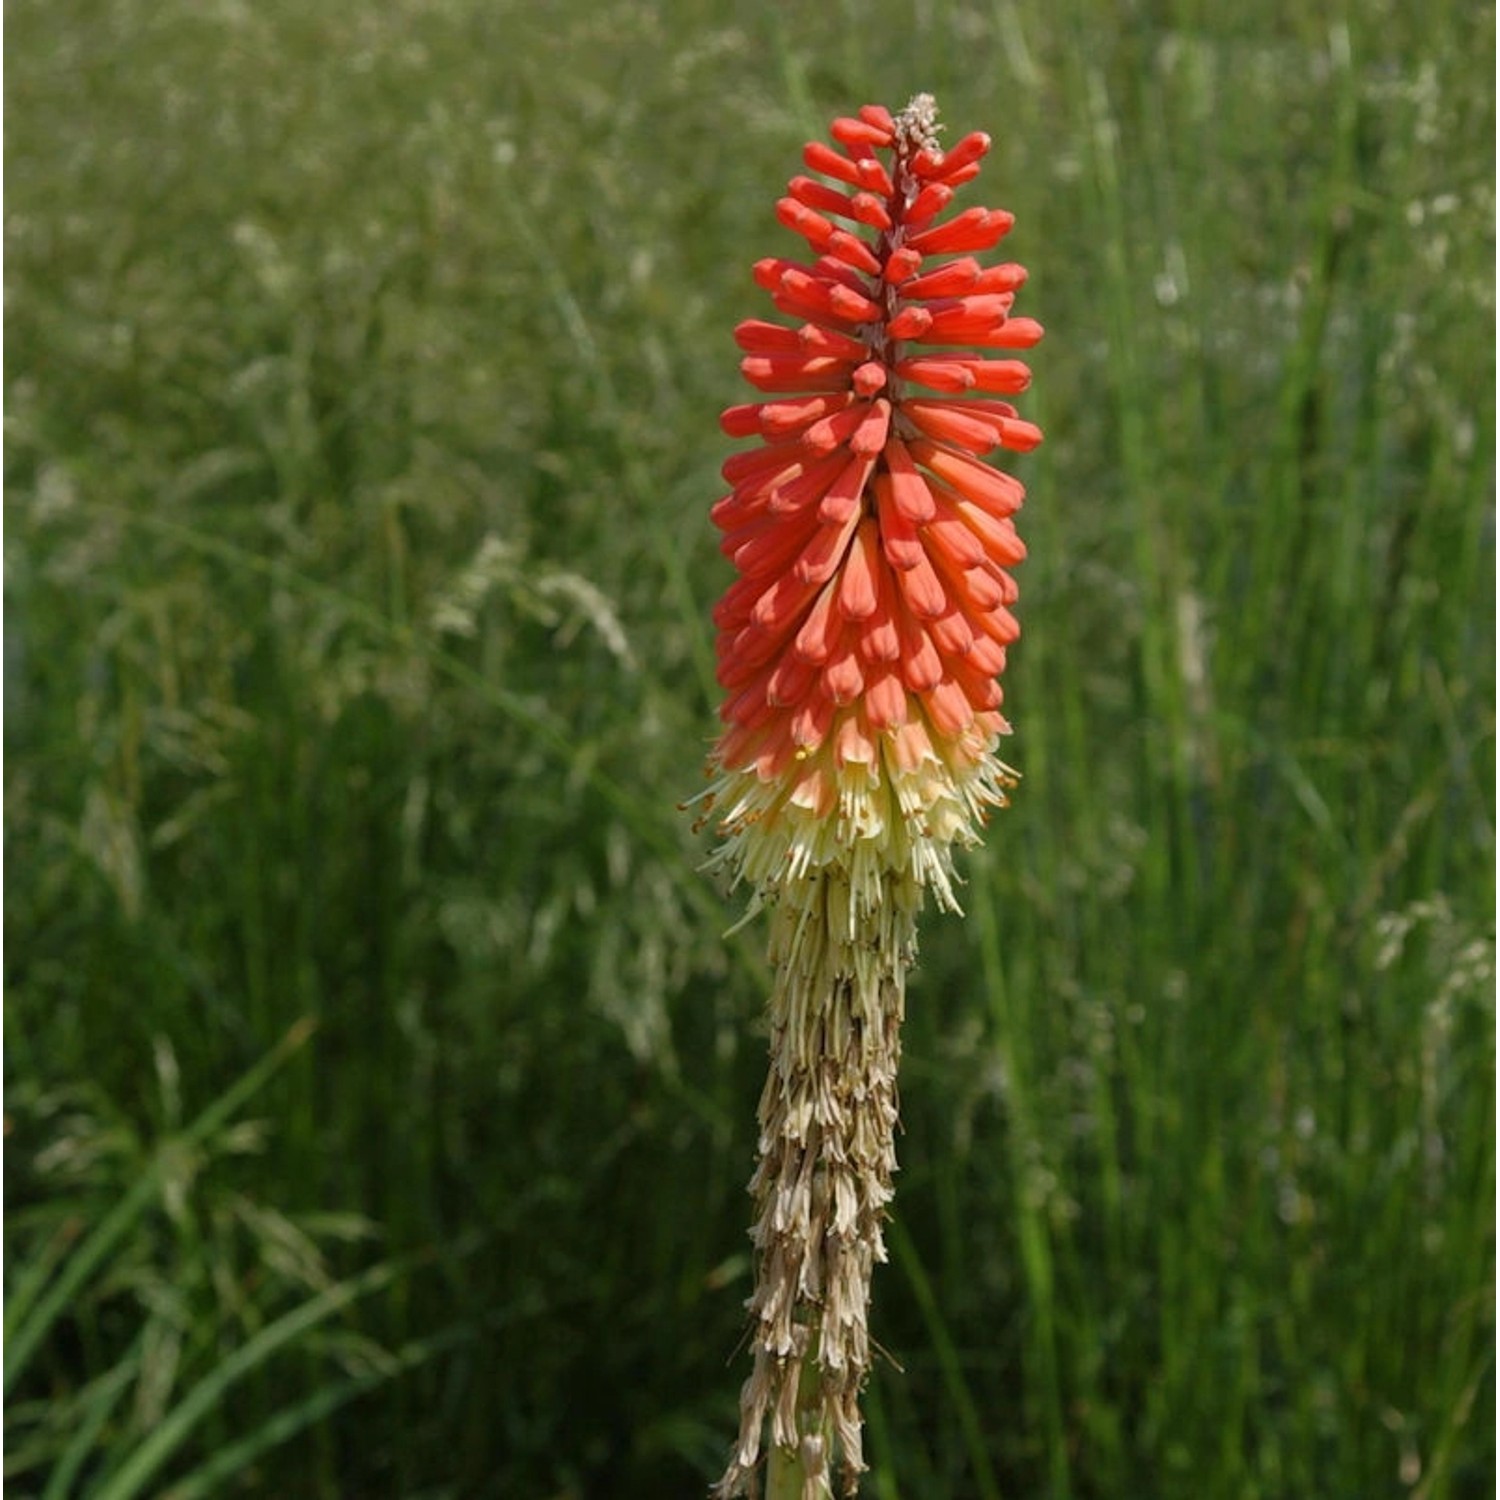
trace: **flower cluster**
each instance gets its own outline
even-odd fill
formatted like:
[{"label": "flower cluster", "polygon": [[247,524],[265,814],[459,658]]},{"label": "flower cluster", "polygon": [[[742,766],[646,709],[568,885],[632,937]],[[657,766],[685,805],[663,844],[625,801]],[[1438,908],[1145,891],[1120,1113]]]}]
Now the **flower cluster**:
[{"label": "flower cluster", "polygon": [[992,752],[1006,726],[997,679],[1017,630],[1010,568],[1026,555],[1011,518],[1025,496],[1021,484],[982,461],[993,449],[1031,450],[1042,436],[1006,399],[1029,384],[1028,367],[1004,354],[1036,343],[1042,327],[1010,312],[1026,271],[1015,263],[982,267],[975,254],[993,248],[1014,223],[1008,211],[973,207],[939,221],[958,189],[977,175],[990,138],[977,132],[940,151],[931,99],[921,95],[897,118],[875,105],[831,126],[838,148],[809,143],[805,164],[835,185],[797,175],[777,208],[779,220],[807,240],[816,260],[762,259],[754,279],[798,326],[750,319],[736,329],[745,379],[769,398],[727,409],[721,420],[727,434],[762,440],[723,465],[731,490],[711,511],[739,576],[714,610],[725,729],[714,754],[722,775],[712,794],[736,869],[758,887],[854,855],[862,873],[903,869],[952,906],[950,846],[969,841],[1012,777]]},{"label": "flower cluster", "polygon": [[727,1498],[754,1487],[768,1427],[773,1496],[789,1492],[776,1476],[792,1471],[801,1500],[826,1496],[835,1457],[850,1495],[864,1466],[858,1399],[871,1362],[867,1317],[872,1266],[886,1257],[881,1229],[892,1194],[901,1018],[923,892],[953,908],[952,847],[969,842],[1015,778],[994,752],[1006,726],[998,678],[1017,632],[1010,568],[1026,555],[1013,524],[1023,486],[983,461],[994,449],[1030,450],[1042,436],[1006,399],[1027,387],[1028,368],[1009,354],[1040,339],[1039,324],[1010,314],[1023,268],[977,260],[1011,229],[1010,213],[977,207],[942,217],[991,144],[978,132],[941,151],[932,98],[920,94],[898,115],[871,105],[831,126],[836,147],[814,143],[777,216],[811,246],[813,261],[763,259],[753,274],[791,324],[751,319],[736,329],[744,376],[764,398],[724,412],[726,433],[759,441],[724,464],[730,490],[712,511],[738,575],[714,611],[723,724],[702,802],[724,838],[715,859],[771,907],[770,1067],[759,1107],[759,1160],[754,1177],[756,1282],[749,1304],[754,1367],[741,1395],[741,1434],[717,1494]]}]

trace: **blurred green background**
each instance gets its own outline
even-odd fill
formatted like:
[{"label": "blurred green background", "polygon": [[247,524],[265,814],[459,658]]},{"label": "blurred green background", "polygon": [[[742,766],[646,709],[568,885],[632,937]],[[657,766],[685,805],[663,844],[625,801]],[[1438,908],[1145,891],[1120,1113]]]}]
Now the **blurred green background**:
[{"label": "blurred green background", "polygon": [[1033,270],[1020,309],[1048,325],[1024,408],[1049,438],[1028,461],[1021,641],[1006,681],[1023,787],[966,868],[966,921],[929,915],[907,1023],[901,1180],[872,1325],[885,1351],[867,1397],[872,1497],[1365,1500],[1486,1496],[1493,1488],[1494,10],[1458,0],[822,4],[246,0],[15,0],[6,8],[6,1488],[16,1496],[609,1497],[701,1495],[734,1430],[765,975],[758,928],[723,939],[740,905],[697,872],[707,847],[682,814],[716,723],[708,609],[729,578],[706,513],[721,491],[718,409],[741,398],[731,326],[767,311],[749,264],[800,250],[771,212],[804,142],[858,104],[936,92],[951,131],[996,137],[973,201],[1017,212],[1008,252]]}]

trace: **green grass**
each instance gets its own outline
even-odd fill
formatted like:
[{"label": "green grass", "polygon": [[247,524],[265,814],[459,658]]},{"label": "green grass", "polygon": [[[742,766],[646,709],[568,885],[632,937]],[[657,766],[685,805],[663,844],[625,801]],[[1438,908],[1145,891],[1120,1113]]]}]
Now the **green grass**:
[{"label": "green grass", "polygon": [[740,397],[731,325],[765,310],[747,267],[790,246],[771,209],[803,141],[856,104],[935,91],[952,129],[996,136],[977,200],[1014,209],[1026,310],[1048,325],[1026,406],[1049,440],[1027,463],[1021,644],[1006,679],[1023,787],[967,869],[966,922],[929,915],[909,1012],[893,1262],[876,1277],[869,1493],[920,1500],[1467,1500],[1494,1487],[1493,13],[1458,3],[978,6],[487,5],[441,0],[362,7],[22,0],[7,8],[6,1228],[8,1485],[17,1496],[646,1497],[703,1493],[733,1432],[764,971],[757,927],[722,940],[736,909],[696,871],[705,849],[681,813],[715,722],[708,610],[727,576],[705,513],[720,491],[717,410]]}]

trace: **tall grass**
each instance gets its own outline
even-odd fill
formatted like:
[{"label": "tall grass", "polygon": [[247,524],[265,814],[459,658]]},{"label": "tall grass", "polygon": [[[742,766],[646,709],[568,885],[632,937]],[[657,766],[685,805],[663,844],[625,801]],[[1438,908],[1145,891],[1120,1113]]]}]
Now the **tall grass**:
[{"label": "tall grass", "polygon": [[[1029,467],[1023,639],[1008,678],[1023,788],[969,867],[968,922],[929,920],[909,1018],[893,1263],[876,1278],[871,1493],[888,1497],[1472,1497],[1493,1484],[1493,14],[1465,4],[960,6],[956,0],[740,10],[695,0],[523,7],[439,0],[359,7],[22,0],[7,12],[7,1297],[56,1302],[12,1390],[5,1478],[22,1494],[550,1496],[695,1494],[715,1475],[732,1428],[762,991],[757,933],[721,941],[733,907],[695,871],[703,849],[680,814],[714,721],[707,609],[726,577],[705,518],[723,454],[714,414],[738,395],[729,326],[755,310],[748,263],[785,247],[770,208],[805,136],[851,105],[933,90],[953,128],[992,131],[991,200],[1016,210],[1028,308],[1049,326],[1027,407],[1049,434]],[[190,1127],[250,1075],[257,1118]],[[129,1229],[79,1275],[75,1256],[129,1202]]]}]

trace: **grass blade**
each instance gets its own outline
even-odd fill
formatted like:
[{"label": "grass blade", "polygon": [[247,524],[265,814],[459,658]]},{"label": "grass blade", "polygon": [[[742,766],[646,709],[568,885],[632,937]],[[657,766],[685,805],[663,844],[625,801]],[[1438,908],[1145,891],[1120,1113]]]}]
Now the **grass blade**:
[{"label": "grass blade", "polygon": [[910,1235],[897,1218],[886,1226],[896,1258],[907,1278],[928,1330],[943,1376],[944,1384],[963,1433],[972,1473],[980,1500],[1001,1500],[1001,1491],[985,1445],[983,1428],[971,1393],[965,1380],[956,1347],[940,1311],[929,1279]]},{"label": "grass blade", "polygon": [[101,1432],[116,1404],[139,1372],[143,1336],[138,1336],[129,1353],[101,1378],[84,1404],[84,1414],[67,1447],[54,1468],[42,1496],[42,1500],[65,1500],[78,1473],[97,1443]]},{"label": "grass blade", "polygon": [[474,1339],[475,1331],[471,1327],[455,1326],[425,1339],[413,1342],[394,1355],[391,1364],[322,1387],[309,1396],[280,1409],[242,1439],[217,1452],[214,1457],[162,1492],[161,1500],[201,1500],[222,1493],[222,1486],[262,1455],[387,1380],[394,1379],[447,1350]]},{"label": "grass blade", "polygon": [[205,1138],[229,1119],[307,1042],[316,1026],[311,1018],[302,1018],[291,1027],[273,1049],[212,1104],[180,1136],[164,1142],[155,1153],[150,1166],[135,1185],[77,1249],[47,1293],[41,1297],[14,1335],[6,1340],[3,1368],[3,1388],[6,1395],[51,1327],[104,1262],[112,1248],[126,1236],[154,1200],[167,1167],[176,1152]]},{"label": "grass blade", "polygon": [[271,1323],[222,1362],[181,1400],[92,1500],[128,1500],[144,1491],[159,1469],[188,1438],[196,1424],[215,1406],[227,1390],[287,1345],[358,1300],[391,1284],[414,1265],[419,1257],[408,1257],[379,1264],[326,1290]]}]

